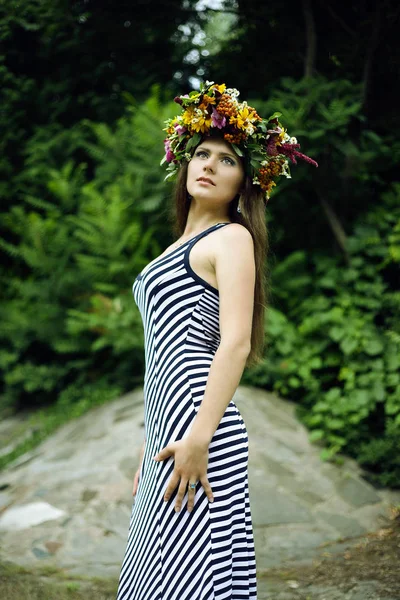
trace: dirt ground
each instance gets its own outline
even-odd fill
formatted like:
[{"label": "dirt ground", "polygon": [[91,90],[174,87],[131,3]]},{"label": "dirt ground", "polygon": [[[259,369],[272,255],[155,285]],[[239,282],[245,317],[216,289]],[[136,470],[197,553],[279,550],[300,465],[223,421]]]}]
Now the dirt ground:
[{"label": "dirt ground", "polygon": [[[271,569],[258,574],[258,600],[400,600],[400,515],[397,511],[393,517],[392,526],[351,541],[342,552],[332,555],[327,546],[319,558],[309,565],[295,565],[290,569]],[[54,570],[46,573],[33,572],[10,565],[0,565],[0,600],[115,600],[117,582],[71,578]]]},{"label": "dirt ground", "polygon": [[276,600],[400,600],[400,516],[397,510],[393,517],[392,526],[364,536],[346,545],[346,550],[332,556],[328,546],[322,556],[310,565],[296,565],[291,570],[269,570],[262,573],[259,582],[259,600],[269,599]]}]

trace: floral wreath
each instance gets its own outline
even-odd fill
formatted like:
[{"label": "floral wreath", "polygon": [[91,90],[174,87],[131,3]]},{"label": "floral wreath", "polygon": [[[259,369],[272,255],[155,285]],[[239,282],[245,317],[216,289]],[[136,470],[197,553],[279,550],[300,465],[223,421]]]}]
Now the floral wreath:
[{"label": "floral wreath", "polygon": [[317,162],[298,151],[300,145],[295,137],[290,137],[279,121],[281,113],[277,112],[267,119],[263,119],[257,114],[256,110],[245,102],[238,102],[239,91],[234,88],[228,88],[223,84],[206,81],[200,85],[200,91],[192,91],[187,95],[176,97],[174,101],[182,106],[182,113],[166,121],[165,155],[160,164],[168,162],[166,180],[175,177],[183,161],[191,161],[191,151],[200,143],[204,134],[209,134],[213,129],[222,131],[224,140],[230,143],[239,157],[248,156],[248,170],[254,184],[259,185],[264,192],[266,204],[279,176],[291,177],[288,160],[297,165],[297,159],[301,159],[317,167]]}]

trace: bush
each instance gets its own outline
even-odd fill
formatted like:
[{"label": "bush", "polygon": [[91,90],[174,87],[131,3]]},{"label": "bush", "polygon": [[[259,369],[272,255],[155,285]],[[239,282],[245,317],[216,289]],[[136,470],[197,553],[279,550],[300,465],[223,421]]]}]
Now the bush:
[{"label": "bush", "polygon": [[[33,407],[55,402],[62,392],[77,383],[94,385],[104,375],[111,385],[126,392],[143,379],[143,323],[132,297],[132,284],[137,273],[164,248],[162,240],[166,238],[164,205],[168,191],[165,186],[163,169],[158,167],[162,153],[164,120],[170,115],[171,105],[160,107],[156,90],[150,100],[139,107],[130,99],[126,112],[113,129],[104,124],[85,121],[71,131],[68,145],[66,132],[52,138],[52,130],[42,130],[26,144],[26,167],[19,179],[25,206],[17,205],[4,215],[4,222],[17,243],[0,239],[0,247],[13,261],[15,270],[2,272],[4,300],[0,308],[0,319],[2,323],[0,361],[3,383],[0,407]],[[80,149],[90,159],[92,174],[88,173],[88,163],[77,164],[67,155]],[[63,165],[54,164],[54,156],[63,156],[60,145],[66,149]]]},{"label": "bush", "polygon": [[400,295],[396,285],[400,260],[400,185],[396,183],[372,210],[360,217],[348,242],[349,263],[339,256],[309,255],[302,251],[292,253],[275,268],[271,276],[273,284],[273,306],[267,313],[266,329],[268,343],[263,364],[245,374],[246,382],[270,388],[299,403],[299,417],[311,429],[310,439],[326,444],[321,456],[329,458],[344,450],[375,471],[375,479],[386,485],[400,486]]}]

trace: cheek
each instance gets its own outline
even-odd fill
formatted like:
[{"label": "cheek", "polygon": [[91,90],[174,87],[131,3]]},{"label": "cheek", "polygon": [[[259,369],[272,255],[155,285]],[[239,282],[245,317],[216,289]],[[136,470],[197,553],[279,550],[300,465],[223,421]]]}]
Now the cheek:
[{"label": "cheek", "polygon": [[188,165],[187,171],[186,180],[187,185],[191,183],[190,182],[193,178],[193,168],[191,160]]},{"label": "cheek", "polygon": [[234,176],[231,180],[231,189],[235,195],[239,192],[243,184],[244,179],[244,175],[240,172],[241,173],[235,173],[235,178]]},{"label": "cheek", "polygon": [[193,158],[191,161],[189,161],[187,172],[187,181],[192,180],[195,178],[196,168],[197,165],[197,169],[198,171],[198,166],[195,162]]}]

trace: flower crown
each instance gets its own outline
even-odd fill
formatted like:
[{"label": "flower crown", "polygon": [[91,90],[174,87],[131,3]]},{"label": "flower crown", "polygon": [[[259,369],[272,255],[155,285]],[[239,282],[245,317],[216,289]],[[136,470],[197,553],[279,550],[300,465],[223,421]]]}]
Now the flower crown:
[{"label": "flower crown", "polygon": [[207,135],[213,130],[220,130],[225,140],[230,143],[239,157],[247,157],[247,167],[254,184],[259,185],[265,193],[266,203],[280,175],[290,178],[289,160],[295,164],[297,157],[317,167],[317,162],[298,151],[300,145],[295,137],[290,137],[279,121],[281,113],[276,112],[268,119],[263,119],[257,114],[256,110],[245,102],[238,102],[239,90],[207,81],[200,86],[200,91],[191,91],[188,95],[176,97],[174,101],[182,106],[182,114],[166,121],[165,155],[160,164],[168,163],[166,179],[174,178],[184,160],[191,160],[191,151],[201,142],[203,135]]}]

